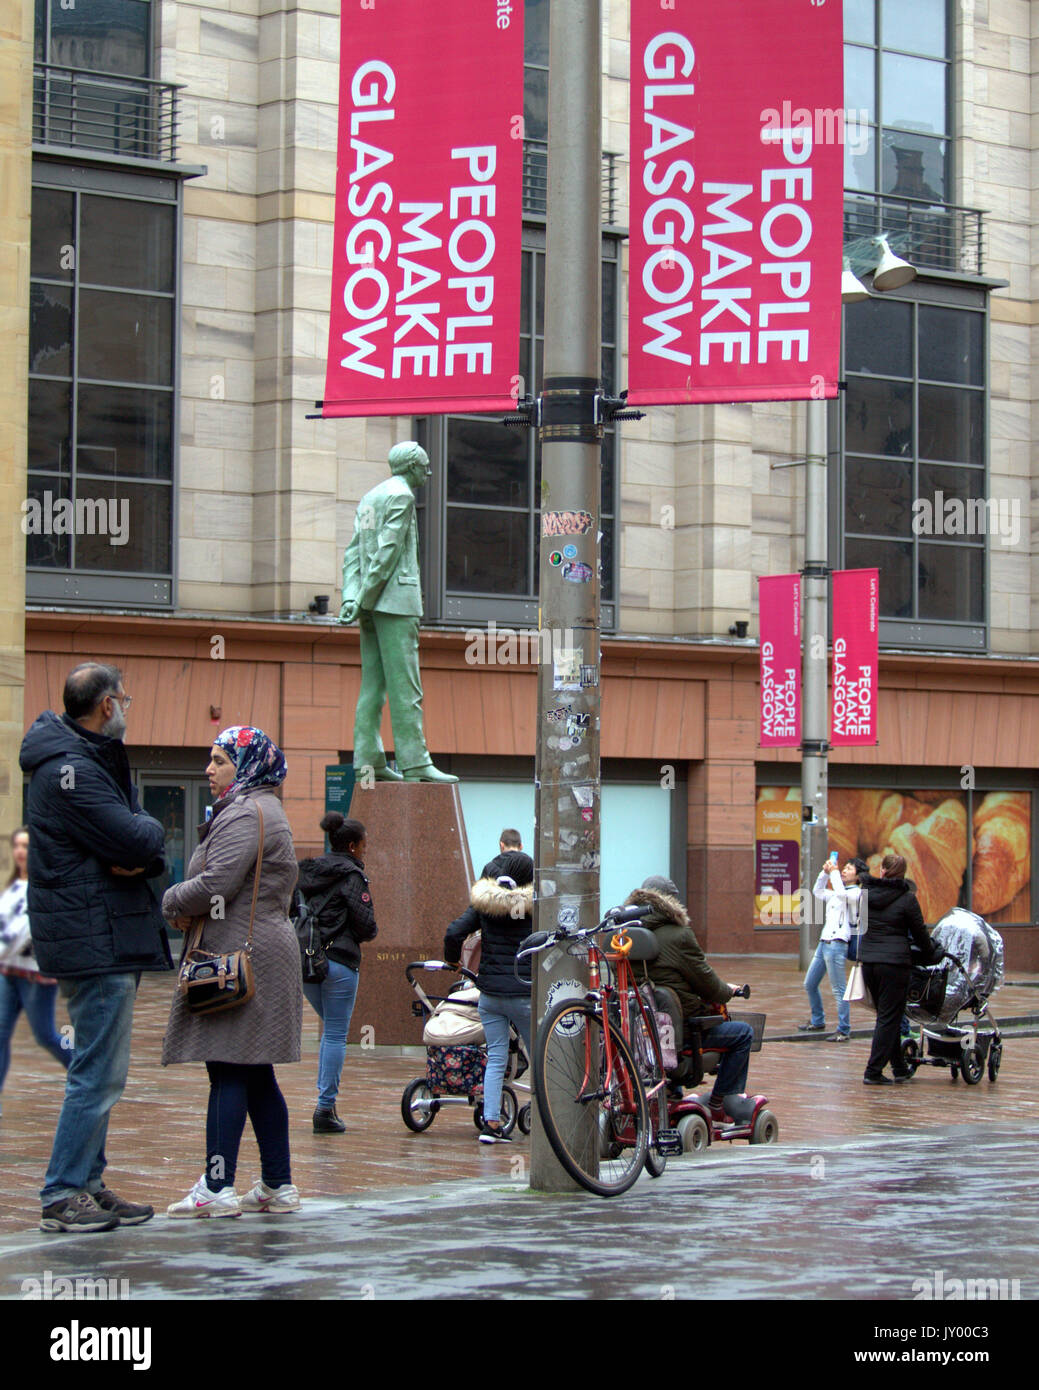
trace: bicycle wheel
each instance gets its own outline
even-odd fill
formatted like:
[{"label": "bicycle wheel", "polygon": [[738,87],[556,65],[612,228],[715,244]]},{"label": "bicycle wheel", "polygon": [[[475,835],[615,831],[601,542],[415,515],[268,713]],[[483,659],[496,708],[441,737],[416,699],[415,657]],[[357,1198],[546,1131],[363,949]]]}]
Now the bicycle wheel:
[{"label": "bicycle wheel", "polygon": [[544,1017],[534,1048],[534,1082],[540,1117],[553,1150],[562,1165],[581,1186],[600,1196],[620,1195],[634,1184],[646,1161],[650,1125],[645,1092],[630,1051],[619,1029],[611,1022],[607,1039],[601,1016],[585,1001],[563,999]]},{"label": "bicycle wheel", "polygon": [[657,1147],[657,1135],[659,1130],[668,1128],[668,1112],[666,1086],[660,1061],[659,1043],[637,1005],[631,1005],[629,1031],[632,1053],[646,1092],[650,1126],[645,1164],[646,1171],[653,1179],[662,1176],[666,1168],[667,1158]]}]

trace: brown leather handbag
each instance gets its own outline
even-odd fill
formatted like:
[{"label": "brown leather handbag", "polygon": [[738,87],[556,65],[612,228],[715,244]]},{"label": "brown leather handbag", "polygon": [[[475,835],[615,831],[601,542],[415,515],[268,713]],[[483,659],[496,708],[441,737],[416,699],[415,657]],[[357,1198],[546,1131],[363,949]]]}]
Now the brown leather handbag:
[{"label": "brown leather handbag", "polygon": [[212,953],[201,950],[202,936],[208,917],[195,919],[190,930],[179,972],[179,989],[189,1011],[198,1014],[210,1014],[235,1008],[249,1001],[255,995],[255,980],[251,962],[252,934],[262,866],[264,842],[264,821],[262,811],[257,804],[256,808],[259,819],[259,841],[247,939],[244,948],[224,953]]}]

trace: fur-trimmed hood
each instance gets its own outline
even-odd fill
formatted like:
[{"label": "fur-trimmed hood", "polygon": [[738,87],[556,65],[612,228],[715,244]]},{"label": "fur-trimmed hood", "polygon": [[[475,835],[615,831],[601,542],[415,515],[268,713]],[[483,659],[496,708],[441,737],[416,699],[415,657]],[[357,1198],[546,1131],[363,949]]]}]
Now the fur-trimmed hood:
[{"label": "fur-trimmed hood", "polygon": [[628,897],[624,905],[649,905],[653,910],[653,916],[645,920],[643,924],[651,927],[666,922],[686,927],[690,925],[687,909],[676,897],[646,889],[635,889]]},{"label": "fur-trimmed hood", "polygon": [[480,878],[471,889],[470,901],[476,911],[490,917],[510,917],[519,920],[533,916],[533,885],[529,884],[515,889],[509,889],[500,885],[493,878]]}]

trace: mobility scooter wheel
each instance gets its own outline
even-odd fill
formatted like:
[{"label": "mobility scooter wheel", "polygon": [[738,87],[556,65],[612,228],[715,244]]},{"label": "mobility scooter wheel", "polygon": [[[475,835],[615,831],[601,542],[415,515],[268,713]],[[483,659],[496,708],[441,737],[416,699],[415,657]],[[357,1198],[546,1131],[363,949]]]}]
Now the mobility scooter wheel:
[{"label": "mobility scooter wheel", "polygon": [[903,1064],[911,1076],[915,1074],[920,1064],[920,1055],[918,1045],[915,1039],[910,1038],[903,1041],[902,1048]]},{"label": "mobility scooter wheel", "polygon": [[749,1141],[752,1144],[770,1144],[777,1141],[779,1132],[778,1122],[774,1114],[767,1109],[763,1109],[756,1116]]},{"label": "mobility scooter wheel", "polygon": [[1001,1064],[1002,1050],[1002,1042],[993,1042],[989,1050],[988,1065],[988,1077],[991,1083],[995,1081]]},{"label": "mobility scooter wheel", "polygon": [[518,1125],[521,1132],[525,1135],[530,1135],[532,1123],[531,1112],[532,1106],[529,1102],[520,1108],[518,1116]]},{"label": "mobility scooter wheel", "polygon": [[710,1142],[710,1137],[707,1124],[701,1115],[690,1114],[682,1117],[679,1121],[677,1127],[682,1138],[684,1153],[701,1153],[707,1150]]},{"label": "mobility scooter wheel", "polygon": [[407,1086],[402,1094],[401,1110],[404,1123],[412,1131],[418,1133],[427,1129],[432,1123],[440,1107],[425,1079],[416,1079]]},{"label": "mobility scooter wheel", "polygon": [[[518,1110],[515,1092],[509,1086],[503,1086],[501,1096],[501,1120],[503,1133],[507,1135],[511,1134],[516,1125]],[[483,1107],[481,1100],[474,1105],[473,1116],[475,1126],[479,1129],[483,1126]]]},{"label": "mobility scooter wheel", "polygon": [[984,1070],[984,1063],[981,1050],[976,1046],[964,1052],[961,1065],[964,1081],[969,1085],[976,1085],[980,1080]]}]

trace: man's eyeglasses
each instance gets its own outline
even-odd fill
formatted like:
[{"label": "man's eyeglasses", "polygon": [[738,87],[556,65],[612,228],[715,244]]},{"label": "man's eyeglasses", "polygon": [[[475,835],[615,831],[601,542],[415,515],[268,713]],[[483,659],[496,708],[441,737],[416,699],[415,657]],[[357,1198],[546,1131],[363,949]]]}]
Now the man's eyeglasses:
[{"label": "man's eyeglasses", "polygon": [[119,704],[123,712],[127,711],[131,705],[133,697],[128,695],[120,695],[114,692],[109,692],[108,698],[111,698]]}]

